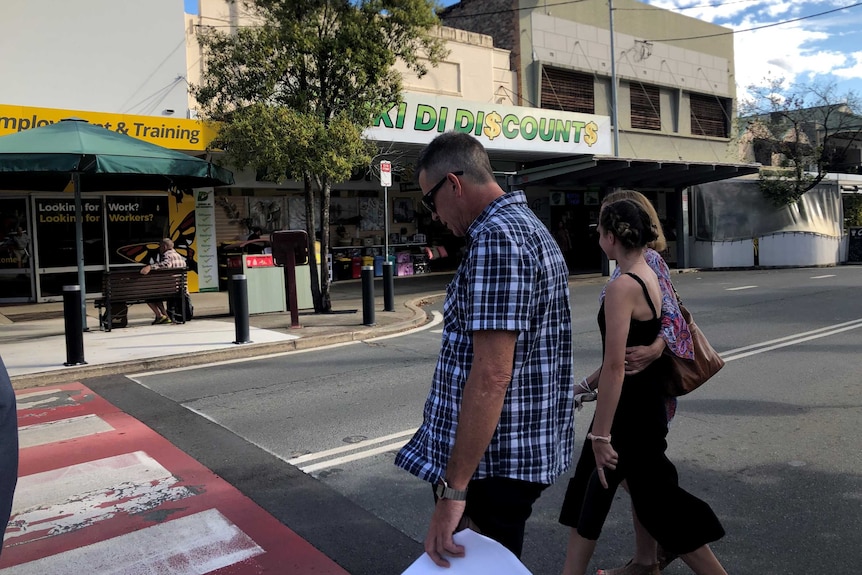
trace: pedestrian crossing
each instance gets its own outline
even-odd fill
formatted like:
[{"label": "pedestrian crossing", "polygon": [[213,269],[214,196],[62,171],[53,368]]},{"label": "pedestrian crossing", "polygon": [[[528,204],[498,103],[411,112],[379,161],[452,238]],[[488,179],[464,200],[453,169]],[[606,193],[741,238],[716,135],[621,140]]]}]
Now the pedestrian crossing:
[{"label": "pedestrian crossing", "polygon": [[35,390],[17,392],[20,445],[19,479],[10,522],[4,537],[0,575],[142,574],[191,575],[210,573],[221,575],[304,573],[344,575],[345,571],[226,482],[139,421],[122,412],[80,383]]}]

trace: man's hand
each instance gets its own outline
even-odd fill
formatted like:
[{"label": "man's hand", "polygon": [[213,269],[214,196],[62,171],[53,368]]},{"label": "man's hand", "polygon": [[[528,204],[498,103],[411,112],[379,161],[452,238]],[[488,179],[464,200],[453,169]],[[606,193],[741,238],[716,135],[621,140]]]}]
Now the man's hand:
[{"label": "man's hand", "polygon": [[147,275],[151,270],[152,269],[150,265],[147,265],[140,269],[140,274],[145,275]]},{"label": "man's hand", "polygon": [[450,564],[443,554],[455,557],[462,557],[465,553],[464,547],[456,544],[453,539],[453,535],[464,513],[466,506],[466,502],[446,499],[438,499],[425,540],[425,550],[436,565],[449,568]]},{"label": "man's hand", "polygon": [[625,361],[625,375],[634,375],[644,370],[647,366],[660,357],[666,345],[665,341],[661,337],[657,337],[655,341],[648,346],[635,346],[626,348]]}]

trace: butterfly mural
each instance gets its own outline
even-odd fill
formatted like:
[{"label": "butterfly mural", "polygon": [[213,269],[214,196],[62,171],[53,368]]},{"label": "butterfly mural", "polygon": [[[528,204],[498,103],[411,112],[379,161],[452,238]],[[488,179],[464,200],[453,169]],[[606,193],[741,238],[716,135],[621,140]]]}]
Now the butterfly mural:
[{"label": "butterfly mural", "polygon": [[[197,273],[197,264],[193,246],[196,228],[195,221],[195,212],[191,211],[172,229],[169,237],[174,243],[174,249],[187,260],[188,271]],[[159,240],[126,245],[116,249],[119,255],[131,262],[143,264],[158,260],[159,256]]]}]

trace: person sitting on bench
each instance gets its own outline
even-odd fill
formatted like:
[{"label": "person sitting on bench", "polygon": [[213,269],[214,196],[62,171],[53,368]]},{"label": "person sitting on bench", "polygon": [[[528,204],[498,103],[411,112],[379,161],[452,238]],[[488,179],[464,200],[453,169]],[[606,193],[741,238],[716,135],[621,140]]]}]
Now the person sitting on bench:
[{"label": "person sitting on bench", "polygon": [[[172,240],[168,238],[164,238],[160,242],[159,248],[160,256],[157,262],[144,266],[140,271],[141,274],[146,275],[153,269],[176,268],[183,268],[187,266],[184,258],[179,253],[174,250],[174,244]],[[148,302],[148,305],[155,315],[152,325],[172,323],[168,315],[163,302]]]}]

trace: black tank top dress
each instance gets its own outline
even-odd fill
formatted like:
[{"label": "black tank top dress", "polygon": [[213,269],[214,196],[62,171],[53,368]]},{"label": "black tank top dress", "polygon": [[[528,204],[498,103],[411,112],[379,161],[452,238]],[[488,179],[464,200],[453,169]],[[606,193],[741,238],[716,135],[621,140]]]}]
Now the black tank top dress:
[{"label": "black tank top dress", "polygon": [[[581,536],[591,540],[598,539],[620,481],[627,480],[633,505],[640,521],[665,550],[677,554],[685,554],[722,537],[725,533],[716,516],[707,504],[679,487],[676,469],[666,456],[667,416],[662,382],[668,372],[668,359],[662,356],[637,375],[625,375],[619,401],[611,427],[612,445],[620,457],[616,470],[604,470],[609,489],[602,487],[597,473],[591,440],[585,439],[574,476],[569,483],[560,516],[560,523],[576,528]],[[626,346],[650,345],[659,333],[661,322],[644,283],[637,275],[627,273],[640,284],[653,315],[651,320],[631,320]],[[604,348],[606,329],[604,301],[597,315]]]}]

